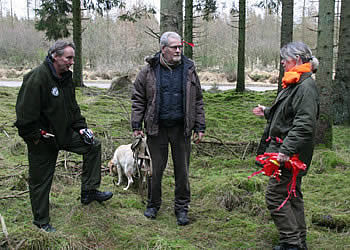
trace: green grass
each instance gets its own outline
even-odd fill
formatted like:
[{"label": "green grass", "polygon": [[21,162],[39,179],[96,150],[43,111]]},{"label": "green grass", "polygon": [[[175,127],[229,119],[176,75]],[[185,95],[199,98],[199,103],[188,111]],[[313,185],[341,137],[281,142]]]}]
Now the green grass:
[{"label": "green grass", "polygon": [[[179,249],[269,249],[278,242],[278,233],[265,206],[264,194],[268,178],[264,176],[256,176],[249,180],[246,178],[257,169],[254,165],[254,154],[243,145],[255,145],[259,142],[266,120],[254,116],[251,111],[256,104],[271,105],[276,91],[236,93],[232,91],[204,94],[207,124],[206,141],[241,143],[243,146],[231,145],[223,147],[218,144],[206,143],[194,145],[190,170],[190,178],[192,197],[189,215],[191,222],[186,228],[177,226],[173,210],[174,184],[172,164],[171,159],[163,180],[163,203],[156,220],[148,220],[143,216],[144,206],[136,186],[126,191],[112,183],[114,179],[104,168],[101,189],[114,191],[114,197],[109,201],[102,204],[94,202],[87,206],[82,206],[79,199],[80,193],[80,180],[76,173],[76,165],[81,163],[81,157],[74,154],[61,152],[59,159],[69,158],[67,169],[61,162],[57,167],[51,193],[51,221],[58,231],[51,235],[39,231],[32,223],[32,216],[28,192],[14,198],[4,198],[27,190],[28,166],[25,143],[18,136],[13,123],[15,119],[15,104],[18,88],[0,87],[0,213],[4,218],[9,235],[8,242],[11,248],[15,247],[23,240],[21,248],[28,249]],[[333,150],[322,148],[315,149],[313,162],[309,173],[303,180],[303,186],[308,234],[308,244],[310,249],[350,249],[350,170],[349,151],[350,145],[350,127],[334,126],[333,131],[334,145]],[[127,95],[108,95],[105,90],[90,88],[77,90],[77,96],[82,112],[86,117],[89,124],[103,143],[103,162],[105,166],[118,145],[133,142],[129,125],[130,109],[130,101]],[[4,233],[0,230],[0,249],[7,248]]]}]

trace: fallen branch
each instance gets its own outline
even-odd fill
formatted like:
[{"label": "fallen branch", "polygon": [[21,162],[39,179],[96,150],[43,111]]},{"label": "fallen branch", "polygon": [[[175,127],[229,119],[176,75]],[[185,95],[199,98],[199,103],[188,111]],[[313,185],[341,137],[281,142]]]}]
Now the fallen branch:
[{"label": "fallen branch", "polygon": [[4,199],[15,198],[20,198],[20,196],[24,194],[29,192],[29,190],[27,190],[22,192],[21,192],[15,195],[11,195],[0,197],[0,199]]},{"label": "fallen branch", "polygon": [[230,148],[225,145],[237,145],[235,144],[230,144],[234,142],[229,143],[225,142],[224,142],[219,138],[212,136],[208,136],[209,138],[213,138],[219,141],[220,142],[210,141],[206,141],[204,140],[199,143],[207,143],[218,144],[222,145],[229,151],[234,155],[239,158],[239,155],[236,153]]},{"label": "fallen branch", "polygon": [[21,247],[26,240],[27,239],[22,239],[17,245],[15,249],[16,250],[21,249]]},{"label": "fallen branch", "polygon": [[246,153],[250,144],[250,141],[246,146],[244,152],[242,156],[242,160],[246,159],[245,158]]},{"label": "fallen branch", "polygon": [[4,234],[6,242],[7,242],[9,250],[10,248],[11,250],[11,246],[10,241],[8,237],[8,233],[4,218],[3,217],[0,213],[0,219],[2,227],[2,230]]},{"label": "fallen branch", "polygon": [[15,175],[11,175],[5,176],[0,176],[0,180],[6,179],[14,177],[17,177],[21,175],[19,174]]},{"label": "fallen branch", "polygon": [[252,143],[250,142],[223,142],[222,140],[218,139],[216,139],[220,141],[213,141],[201,140],[200,143],[214,144],[223,145],[229,145],[238,146],[242,146]]}]

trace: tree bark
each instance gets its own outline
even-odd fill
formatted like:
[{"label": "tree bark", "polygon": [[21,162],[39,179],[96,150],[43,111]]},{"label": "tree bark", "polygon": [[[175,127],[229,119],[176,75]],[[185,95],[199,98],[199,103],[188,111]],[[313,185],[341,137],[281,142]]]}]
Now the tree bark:
[{"label": "tree bark", "polygon": [[316,77],[318,87],[320,95],[320,116],[317,125],[315,141],[315,144],[324,144],[328,149],[332,147],[332,97],[332,85],[333,63],[333,55],[334,21],[334,0],[323,0],[319,2],[318,36],[317,43],[317,55],[320,62]]},{"label": "tree bark", "polygon": [[341,5],[340,30],[339,37],[338,56],[336,72],[335,78],[334,95],[333,107],[334,115],[334,124],[350,124],[350,26],[350,2],[347,0],[342,0]]},{"label": "tree bark", "polygon": [[182,38],[183,32],[183,19],[182,0],[161,0],[160,3],[160,33],[162,34],[165,32],[170,31],[177,32]]},{"label": "tree bark", "polygon": [[238,57],[237,78],[237,82],[236,91],[239,92],[244,92],[245,88],[245,29],[246,9],[246,1],[244,0],[239,0],[239,29],[238,50]]},{"label": "tree bark", "polygon": [[30,18],[29,11],[30,13],[30,8],[31,0],[27,0],[26,9],[27,7],[27,16],[28,22]]},{"label": "tree bark", "polygon": [[[293,40],[293,15],[294,1],[292,0],[282,0],[282,10],[281,31],[281,48],[285,45]],[[280,62],[279,80],[278,87],[278,91],[279,93],[282,89],[281,83],[283,75],[284,75],[284,70],[281,63]]]},{"label": "tree bark", "polygon": [[80,0],[73,0],[72,2],[73,18],[73,40],[76,48],[75,51],[75,61],[73,73],[73,82],[75,86],[84,86],[83,84],[82,69],[83,69],[82,64],[82,39],[81,18],[81,9]]},{"label": "tree bark", "polygon": [[[189,43],[193,43],[193,0],[185,0],[185,23],[184,40]],[[184,44],[184,55],[192,59],[193,57],[193,51],[192,47],[185,43]]]}]

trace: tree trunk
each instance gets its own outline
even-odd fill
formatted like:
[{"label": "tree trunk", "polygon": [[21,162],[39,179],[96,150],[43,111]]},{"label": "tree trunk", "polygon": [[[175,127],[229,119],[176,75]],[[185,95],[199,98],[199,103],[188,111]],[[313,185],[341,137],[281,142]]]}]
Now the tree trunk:
[{"label": "tree trunk", "polygon": [[[184,40],[189,43],[193,43],[193,0],[185,0],[185,23]],[[192,47],[185,43],[184,44],[184,55],[192,59],[193,57],[193,51]]]},{"label": "tree trunk", "polygon": [[238,57],[237,78],[237,82],[236,91],[239,92],[243,92],[245,89],[245,29],[246,9],[246,1],[244,0],[239,0],[239,29],[238,50]]},{"label": "tree trunk", "polygon": [[302,19],[302,41],[306,40],[305,39],[305,31],[306,27],[305,18],[305,12],[306,6],[305,4],[306,0],[304,0],[303,3]]},{"label": "tree trunk", "polygon": [[76,87],[79,86],[84,86],[83,84],[82,69],[82,41],[81,20],[81,9],[80,0],[73,0],[72,2],[73,16],[73,40],[76,48],[75,51],[75,61],[73,73],[73,82]]},{"label": "tree trunk", "polygon": [[[293,40],[293,13],[294,1],[292,0],[282,0],[282,10],[281,31],[281,48],[285,45]],[[279,93],[282,89],[281,83],[283,75],[284,75],[284,70],[281,63],[280,62],[279,80],[278,87],[278,91]]]},{"label": "tree trunk", "polygon": [[27,0],[26,9],[27,7],[27,16],[28,22],[30,18],[29,11],[30,13],[30,8],[31,0]]},{"label": "tree trunk", "polygon": [[13,0],[10,0],[10,12],[12,24],[13,27],[14,24],[13,9],[12,1]]},{"label": "tree trunk", "polygon": [[334,0],[323,0],[319,2],[318,34],[317,45],[317,56],[320,62],[316,77],[320,96],[320,117],[317,123],[317,127],[315,141],[316,144],[324,144],[328,149],[332,147],[332,80],[333,68],[333,55],[334,21]]},{"label": "tree trunk", "polygon": [[334,114],[334,124],[350,124],[350,25],[350,4],[349,0],[342,0],[341,5],[340,30],[339,37],[338,56],[336,72],[335,78],[333,110]]},{"label": "tree trunk", "polygon": [[161,0],[160,3],[160,33],[162,34],[165,32],[170,31],[177,32],[182,38],[183,32],[183,19],[182,0]]}]

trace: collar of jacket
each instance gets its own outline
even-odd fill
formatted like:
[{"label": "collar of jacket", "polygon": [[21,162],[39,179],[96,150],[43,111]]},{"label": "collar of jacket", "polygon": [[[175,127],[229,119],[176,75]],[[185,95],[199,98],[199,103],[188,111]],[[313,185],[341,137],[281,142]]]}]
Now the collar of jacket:
[{"label": "collar of jacket", "polygon": [[[160,52],[157,52],[155,55],[149,56],[145,58],[145,61],[150,64],[151,67],[155,67],[156,65],[160,64]],[[187,65],[188,69],[189,68],[194,65],[194,63],[193,61],[182,54],[181,57],[182,63],[186,65]]]},{"label": "collar of jacket", "polygon": [[291,94],[296,88],[298,86],[305,80],[310,77],[311,77],[312,73],[310,72],[306,72],[308,73],[303,73],[300,77],[299,81],[295,84],[290,85],[286,88],[282,89],[277,96],[274,104],[272,105],[271,109],[272,111],[272,107],[276,106],[274,105],[276,104]]},{"label": "collar of jacket", "polygon": [[62,74],[62,78],[59,78],[53,65],[53,63],[50,57],[48,55],[45,59],[44,64],[48,66],[52,75],[56,81],[60,82],[65,80],[70,77],[72,77],[72,73],[71,71],[67,71]]}]

